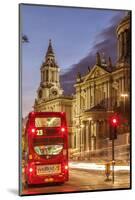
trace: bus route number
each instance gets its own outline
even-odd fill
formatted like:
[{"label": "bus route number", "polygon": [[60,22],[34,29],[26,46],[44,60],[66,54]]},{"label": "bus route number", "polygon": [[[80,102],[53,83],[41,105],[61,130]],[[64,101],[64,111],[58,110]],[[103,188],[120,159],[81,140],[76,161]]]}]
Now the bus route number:
[{"label": "bus route number", "polygon": [[37,135],[41,136],[42,134],[43,136],[43,130],[37,130]]}]

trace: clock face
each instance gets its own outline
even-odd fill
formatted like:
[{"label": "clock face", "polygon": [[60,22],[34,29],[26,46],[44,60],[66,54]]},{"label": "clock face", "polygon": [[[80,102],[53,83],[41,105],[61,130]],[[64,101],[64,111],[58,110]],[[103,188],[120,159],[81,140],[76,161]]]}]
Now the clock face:
[{"label": "clock face", "polygon": [[53,90],[52,93],[55,97],[58,93],[57,90]]},{"label": "clock face", "polygon": [[54,97],[55,96],[59,93],[58,92],[57,88],[52,88],[51,93]]}]

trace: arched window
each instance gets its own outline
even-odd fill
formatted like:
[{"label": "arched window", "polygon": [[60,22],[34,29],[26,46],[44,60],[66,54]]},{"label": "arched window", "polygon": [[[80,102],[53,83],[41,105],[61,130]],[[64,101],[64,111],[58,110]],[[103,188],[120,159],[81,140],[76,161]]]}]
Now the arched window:
[{"label": "arched window", "polygon": [[46,70],[46,81],[48,81],[48,70]]},{"label": "arched window", "polygon": [[42,98],[42,90],[39,90],[38,97],[41,98]]}]

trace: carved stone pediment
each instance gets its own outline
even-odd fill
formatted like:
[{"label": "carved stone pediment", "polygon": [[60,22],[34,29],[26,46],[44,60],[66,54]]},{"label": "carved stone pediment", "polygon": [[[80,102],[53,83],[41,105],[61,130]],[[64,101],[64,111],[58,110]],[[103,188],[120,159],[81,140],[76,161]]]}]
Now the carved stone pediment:
[{"label": "carved stone pediment", "polygon": [[96,65],[95,65],[88,74],[85,79],[85,81],[95,78],[97,78],[105,74],[106,74],[110,73],[104,69],[103,68]]}]

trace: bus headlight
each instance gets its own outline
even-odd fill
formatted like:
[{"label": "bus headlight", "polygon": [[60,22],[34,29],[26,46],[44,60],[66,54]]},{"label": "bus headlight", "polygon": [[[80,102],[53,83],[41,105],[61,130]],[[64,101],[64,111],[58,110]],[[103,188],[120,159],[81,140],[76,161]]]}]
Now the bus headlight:
[{"label": "bus headlight", "polygon": [[31,173],[33,172],[33,168],[31,166],[29,169],[30,174]]},{"label": "bus headlight", "polygon": [[69,169],[68,168],[68,165],[65,165],[65,170]]}]

